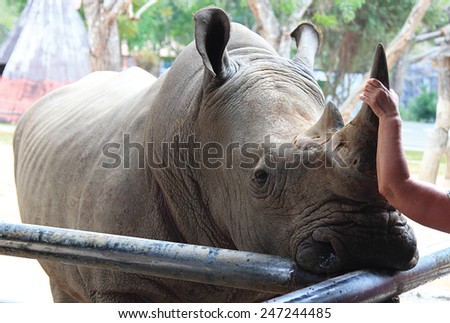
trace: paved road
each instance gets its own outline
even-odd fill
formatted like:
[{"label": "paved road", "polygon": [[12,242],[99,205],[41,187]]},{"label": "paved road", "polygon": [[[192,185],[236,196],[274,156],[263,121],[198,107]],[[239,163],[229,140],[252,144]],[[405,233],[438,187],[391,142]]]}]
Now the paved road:
[{"label": "paved road", "polygon": [[404,121],[403,123],[402,134],[403,144],[406,149],[411,150],[419,150],[423,151],[428,143],[428,139],[433,130],[434,124],[430,123],[426,123],[410,122]]}]

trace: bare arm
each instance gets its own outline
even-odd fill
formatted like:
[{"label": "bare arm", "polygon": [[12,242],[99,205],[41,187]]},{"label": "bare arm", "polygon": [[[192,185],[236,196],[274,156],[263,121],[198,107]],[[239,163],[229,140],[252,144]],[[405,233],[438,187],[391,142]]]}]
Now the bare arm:
[{"label": "bare arm", "polygon": [[398,97],[393,90],[388,90],[376,79],[368,80],[360,98],[370,106],[379,119],[379,124],[377,154],[377,171],[379,191],[388,201],[393,206],[412,219],[424,225],[450,233],[450,200],[447,196],[447,192],[433,185],[412,179],[410,175],[402,145],[401,132],[401,120],[398,108]]}]

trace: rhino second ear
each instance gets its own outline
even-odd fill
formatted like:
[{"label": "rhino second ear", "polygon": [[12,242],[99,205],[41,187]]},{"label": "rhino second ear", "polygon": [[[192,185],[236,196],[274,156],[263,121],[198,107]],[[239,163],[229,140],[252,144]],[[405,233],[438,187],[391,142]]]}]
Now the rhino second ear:
[{"label": "rhino second ear", "polygon": [[230,30],[231,28],[229,16],[222,10],[217,8],[208,8],[201,10],[195,14],[195,39],[197,49],[203,60],[204,65],[214,76],[221,75],[226,70],[229,63],[226,49],[230,36]]},{"label": "rhino second ear", "polygon": [[291,37],[295,39],[297,47],[297,52],[295,58],[301,61],[311,69],[313,69],[315,57],[319,49],[321,41],[321,35],[318,29],[312,23],[304,22],[297,27],[291,34]]}]

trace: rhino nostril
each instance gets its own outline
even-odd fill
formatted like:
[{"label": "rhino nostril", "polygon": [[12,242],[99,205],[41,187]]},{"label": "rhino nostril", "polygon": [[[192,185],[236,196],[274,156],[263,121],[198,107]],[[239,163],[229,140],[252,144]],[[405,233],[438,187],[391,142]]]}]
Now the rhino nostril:
[{"label": "rhino nostril", "polygon": [[297,255],[297,261],[301,267],[307,270],[317,273],[332,273],[338,271],[340,266],[338,256],[335,249],[330,242],[323,242],[315,241],[306,248],[299,251]]},{"label": "rhino nostril", "polygon": [[338,261],[336,252],[331,243],[327,242],[317,242],[316,250],[318,257],[319,263],[318,263],[320,268],[328,272],[331,269],[335,267],[335,266]]}]

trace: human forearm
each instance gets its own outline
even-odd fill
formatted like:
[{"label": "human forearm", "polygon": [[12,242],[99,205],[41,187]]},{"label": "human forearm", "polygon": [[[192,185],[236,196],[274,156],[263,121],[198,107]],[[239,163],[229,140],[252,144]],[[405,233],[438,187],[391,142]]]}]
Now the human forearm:
[{"label": "human forearm", "polygon": [[388,89],[376,79],[369,79],[359,98],[370,106],[379,119],[379,126],[377,146],[377,171],[379,191],[387,199],[390,204],[412,219],[424,225],[450,233],[450,200],[445,191],[441,190],[435,186],[411,179],[402,145],[401,132],[401,121],[398,109],[398,97],[393,90]]},{"label": "human forearm", "polygon": [[403,150],[401,136],[401,120],[398,108],[398,97],[394,91],[388,89],[379,81],[375,79],[370,79],[367,82],[363,92],[360,97],[364,102],[368,104],[379,119],[379,125],[377,147],[377,171],[379,191],[383,195],[391,202],[396,198],[395,191],[402,188],[403,183],[409,178],[409,172]]},{"label": "human forearm", "polygon": [[408,168],[407,163],[403,150],[401,136],[401,121],[400,117],[391,117],[389,118],[381,118],[379,126],[379,135],[377,151],[377,170],[379,191],[386,198],[390,204],[415,221],[429,227],[441,230],[446,232],[450,232],[450,201],[445,191],[438,188],[434,185],[412,179]]},{"label": "human forearm", "polygon": [[423,225],[446,232],[450,233],[450,201],[445,190],[439,188],[435,185],[410,178],[402,185],[402,190],[395,191],[395,199],[391,204],[401,212],[413,220]]},{"label": "human forearm", "polygon": [[401,133],[401,120],[399,116],[390,116],[392,117],[380,118],[378,135],[377,158],[377,171],[379,191],[383,195],[391,202],[396,198],[396,193],[401,190],[405,182],[409,179],[410,175],[406,159],[403,151]]}]

